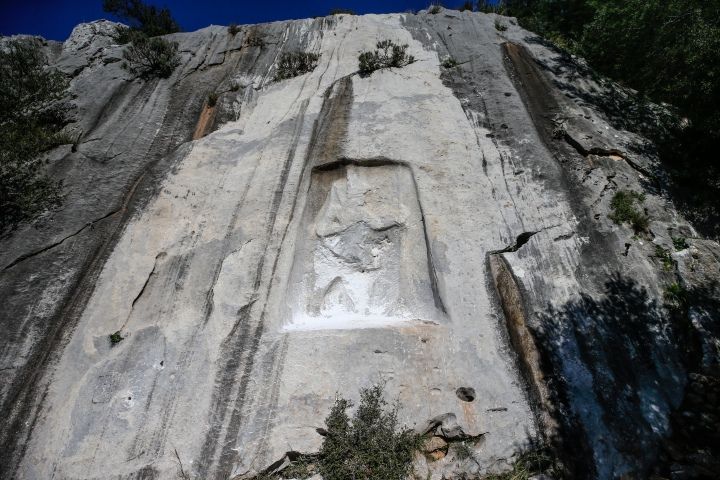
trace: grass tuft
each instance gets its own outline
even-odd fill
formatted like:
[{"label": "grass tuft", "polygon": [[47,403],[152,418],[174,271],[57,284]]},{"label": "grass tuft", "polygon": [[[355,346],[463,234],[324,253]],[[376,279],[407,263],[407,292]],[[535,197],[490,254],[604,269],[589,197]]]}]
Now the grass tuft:
[{"label": "grass tuft", "polygon": [[636,208],[636,204],[641,204],[645,199],[645,195],[633,191],[621,190],[616,192],[611,201],[610,207],[613,211],[607,216],[617,224],[629,223],[632,227],[636,234],[646,231],[649,226],[649,217]]}]

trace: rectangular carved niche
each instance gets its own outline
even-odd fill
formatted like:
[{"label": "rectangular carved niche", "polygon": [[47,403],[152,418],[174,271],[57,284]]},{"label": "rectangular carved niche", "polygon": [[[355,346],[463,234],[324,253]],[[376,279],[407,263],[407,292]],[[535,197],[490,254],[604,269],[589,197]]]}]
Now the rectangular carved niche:
[{"label": "rectangular carved niche", "polygon": [[389,162],[367,165],[343,161],[313,171],[309,193],[299,232],[287,295],[287,314],[284,330],[306,330],[372,328],[418,323],[436,323],[443,318],[429,255],[423,217],[412,172],[405,165]]}]

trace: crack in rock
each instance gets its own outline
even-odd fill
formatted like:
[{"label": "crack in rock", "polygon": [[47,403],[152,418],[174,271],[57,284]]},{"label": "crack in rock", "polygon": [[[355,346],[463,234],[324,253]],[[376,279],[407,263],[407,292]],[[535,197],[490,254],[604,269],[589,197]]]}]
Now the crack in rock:
[{"label": "crack in rock", "polygon": [[95,224],[117,213],[123,209],[117,209],[95,220],[86,223],[82,228],[58,241],[34,251],[21,255],[3,268],[3,271],[7,270],[28,259],[43,253],[62,244],[67,240],[82,233],[88,227],[92,229]]},{"label": "crack in rock", "polygon": [[520,233],[516,238],[515,243],[506,247],[502,249],[495,250],[488,252],[488,255],[493,255],[505,253],[516,252],[523,246],[535,235],[543,231],[552,229],[561,226],[560,224],[556,224],[536,231],[528,231]]},{"label": "crack in rock", "polygon": [[608,157],[616,156],[622,159],[632,168],[644,176],[650,178],[654,178],[654,176],[648,171],[629,158],[627,154],[617,149],[605,149],[598,147],[585,148],[580,142],[563,129],[562,132],[562,138],[581,155],[584,157],[588,157],[590,155],[594,155]]}]

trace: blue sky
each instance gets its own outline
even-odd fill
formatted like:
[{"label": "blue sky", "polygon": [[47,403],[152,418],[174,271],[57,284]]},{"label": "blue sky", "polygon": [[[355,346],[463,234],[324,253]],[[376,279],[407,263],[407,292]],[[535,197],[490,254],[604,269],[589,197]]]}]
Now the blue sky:
[{"label": "blue sky", "polygon": [[[333,8],[349,8],[358,13],[377,13],[402,12],[411,9],[419,10],[426,7],[431,0],[323,0],[301,1],[278,0],[270,1],[207,0],[199,1],[185,0],[147,1],[146,3],[169,7],[173,14],[184,30],[191,31],[213,24],[226,25],[233,22],[241,24],[263,22],[325,15]],[[18,33],[40,35],[48,39],[59,40],[66,39],[74,26],[79,23],[109,17],[102,9],[102,0],[0,0],[0,34],[9,35]],[[464,0],[447,0],[444,4],[453,7],[461,5]]]}]

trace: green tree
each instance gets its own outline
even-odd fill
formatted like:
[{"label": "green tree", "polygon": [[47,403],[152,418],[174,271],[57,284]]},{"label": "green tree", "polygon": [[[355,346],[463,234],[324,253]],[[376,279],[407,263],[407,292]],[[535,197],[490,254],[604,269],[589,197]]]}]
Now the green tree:
[{"label": "green tree", "polygon": [[71,142],[61,130],[67,123],[68,106],[64,101],[66,95],[67,81],[62,73],[46,67],[46,58],[38,44],[31,40],[10,40],[0,48],[0,232],[16,227],[20,222],[30,219],[45,210],[60,204],[60,184],[45,176],[45,162],[41,154],[60,144]]},{"label": "green tree", "polygon": [[160,8],[150,5],[145,4],[140,0],[103,0],[103,7],[104,11],[111,13],[129,24],[132,29],[140,31],[150,37],[179,32],[180,28],[179,24],[174,20],[169,9],[164,7]]},{"label": "green tree", "polygon": [[177,52],[178,46],[177,42],[171,42],[159,37],[148,37],[141,32],[136,32],[132,31],[129,36],[131,43],[125,50],[123,54],[124,61],[122,65],[125,69],[143,78],[157,77],[162,78],[168,78],[179,64],[180,60]]},{"label": "green tree", "polygon": [[[516,16],[521,25],[586,58],[593,69],[639,92],[636,104],[619,113],[624,117],[621,126],[639,132],[655,141],[662,160],[670,173],[676,200],[683,211],[706,235],[720,237],[720,164],[716,150],[720,137],[720,47],[720,0],[505,0],[492,5],[486,0],[478,8]],[[676,118],[650,125],[644,116],[633,117],[630,110],[645,110],[645,100],[670,104]]]},{"label": "green tree", "polygon": [[389,480],[405,480],[412,471],[413,452],[420,446],[420,437],[410,429],[399,429],[397,415],[398,405],[386,410],[387,404],[383,398],[383,386],[376,385],[370,388],[361,390],[361,401],[352,418],[348,417],[347,410],[353,404],[347,400],[338,397],[326,421],[327,433],[319,455],[319,470],[324,480],[345,480],[349,479],[362,480],[380,479]]}]

